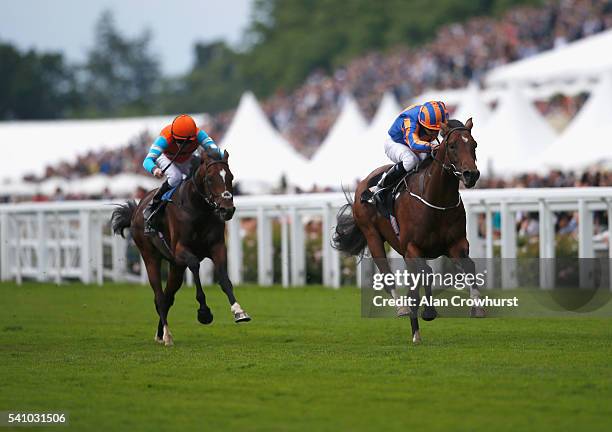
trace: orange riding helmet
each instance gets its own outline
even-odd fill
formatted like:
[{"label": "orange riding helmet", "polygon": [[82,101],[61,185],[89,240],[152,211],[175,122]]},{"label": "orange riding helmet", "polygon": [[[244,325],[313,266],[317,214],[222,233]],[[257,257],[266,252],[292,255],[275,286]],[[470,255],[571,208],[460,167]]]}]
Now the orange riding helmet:
[{"label": "orange riding helmet", "polygon": [[173,139],[180,141],[187,140],[192,141],[196,139],[197,132],[197,128],[196,124],[194,120],[190,115],[183,114],[176,117],[173,121],[171,127],[171,132]]},{"label": "orange riding helmet", "polygon": [[447,121],[449,116],[445,104],[440,101],[431,101],[423,104],[420,109],[418,117],[419,123],[427,129],[440,130],[441,124]]}]

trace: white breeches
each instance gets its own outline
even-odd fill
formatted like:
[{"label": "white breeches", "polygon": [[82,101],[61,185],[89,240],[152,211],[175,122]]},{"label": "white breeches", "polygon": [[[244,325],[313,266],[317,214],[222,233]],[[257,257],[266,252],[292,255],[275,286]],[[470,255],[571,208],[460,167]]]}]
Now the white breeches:
[{"label": "white breeches", "polygon": [[156,163],[159,168],[163,170],[168,167],[165,173],[166,178],[167,176],[168,183],[171,187],[175,187],[182,181],[183,175],[188,176],[191,166],[191,157],[184,162],[179,163],[175,161],[171,166],[170,164],[171,160],[164,154],[162,154],[157,158]]},{"label": "white breeches", "polygon": [[387,137],[384,145],[385,153],[394,163],[398,163],[401,161],[405,170],[409,171],[415,167],[419,161],[426,159],[429,156],[428,153],[416,153],[411,150],[408,145],[397,143],[392,140],[391,137]]}]

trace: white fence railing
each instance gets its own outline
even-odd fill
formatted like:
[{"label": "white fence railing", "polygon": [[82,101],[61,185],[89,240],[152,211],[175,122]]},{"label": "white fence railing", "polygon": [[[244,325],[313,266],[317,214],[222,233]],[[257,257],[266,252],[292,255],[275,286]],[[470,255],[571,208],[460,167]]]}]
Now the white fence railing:
[{"label": "white fence railing", "polygon": [[[76,279],[86,283],[102,284],[105,280],[147,282],[136,251],[128,247],[128,241],[111,234],[108,222],[113,208],[110,202],[84,201],[80,202],[0,204],[0,279],[20,282],[25,278],[59,283],[65,279]],[[345,201],[343,193],[249,196],[236,197],[237,213],[227,225],[228,259],[230,276],[236,284],[243,280],[243,232],[241,221],[246,218],[256,219],[257,253],[257,282],[262,285],[272,284],[274,271],[272,221],[280,222],[280,281],[283,286],[298,286],[306,284],[305,223],[315,218],[322,222],[322,262],[323,284],[334,287],[340,286],[340,254],[332,248],[330,242],[337,211]],[[595,250],[608,249],[608,256],[612,257],[609,246],[594,240],[593,213],[604,210],[612,221],[612,188],[556,188],[552,189],[497,189],[461,191],[467,214],[467,231],[473,257],[493,257],[495,245],[499,245],[502,258],[514,258],[517,254],[516,212],[535,212],[539,214],[539,257],[554,258],[555,250],[554,213],[564,211],[577,212],[579,222],[577,230],[579,257],[586,258],[595,257]],[[494,235],[494,218],[498,213],[501,220],[498,239]],[[210,281],[210,263],[202,266],[202,276],[206,281]],[[484,233],[479,234],[478,218],[484,218]],[[509,269],[508,279],[513,277]]]}]

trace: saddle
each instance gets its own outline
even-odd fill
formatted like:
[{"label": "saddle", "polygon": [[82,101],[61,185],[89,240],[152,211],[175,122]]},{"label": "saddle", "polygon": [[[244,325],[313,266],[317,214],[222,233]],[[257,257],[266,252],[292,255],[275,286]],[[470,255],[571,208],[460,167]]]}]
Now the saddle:
[{"label": "saddle", "polygon": [[[432,162],[432,158],[427,158],[406,174],[395,184],[382,190],[375,195],[368,189],[377,184],[385,172],[380,173],[369,180],[367,187],[362,194],[360,198],[361,203],[366,202],[374,205],[378,213],[390,221],[397,235],[399,235],[399,228],[394,213],[394,207],[395,201],[402,191],[408,190],[408,178],[426,167]],[[424,188],[424,176],[420,176],[419,183],[419,188],[422,192]]]}]

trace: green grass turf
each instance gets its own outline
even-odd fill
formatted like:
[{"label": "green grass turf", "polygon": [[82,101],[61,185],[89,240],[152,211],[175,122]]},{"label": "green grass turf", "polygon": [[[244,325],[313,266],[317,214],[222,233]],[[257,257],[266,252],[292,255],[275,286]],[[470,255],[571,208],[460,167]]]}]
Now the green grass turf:
[{"label": "green grass turf", "polygon": [[177,345],[167,348],[153,342],[156,320],[150,287],[107,284],[103,287],[73,285],[59,286],[31,284],[19,286],[0,284],[0,410],[69,411],[71,430],[87,431],[220,430],[310,431],[379,430],[425,431],[610,430],[612,419],[612,320],[603,318],[489,319],[442,319],[422,324],[423,345],[412,346],[408,321],[397,319],[360,319],[360,297],[357,289],[345,288],[337,291],[314,287],[298,289],[239,287],[236,294],[254,321],[244,325],[233,324],[225,297],[217,286],[206,290],[216,321],[209,327],[197,323],[194,287],[182,287],[170,315],[170,325]]}]

